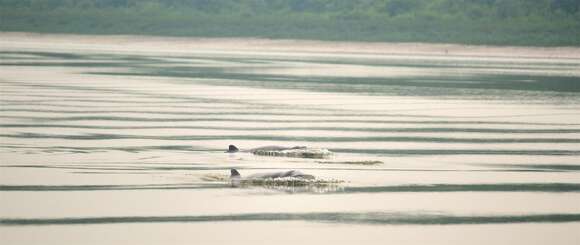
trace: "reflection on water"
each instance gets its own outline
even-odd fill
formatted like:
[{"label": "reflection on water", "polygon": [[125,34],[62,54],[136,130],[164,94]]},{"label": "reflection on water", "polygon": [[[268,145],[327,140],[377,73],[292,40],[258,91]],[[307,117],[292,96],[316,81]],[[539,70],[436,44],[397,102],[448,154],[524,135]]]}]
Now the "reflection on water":
[{"label": "reflection on water", "polygon": [[[168,223],[175,223],[170,230],[190,243],[200,243],[186,228],[196,222],[205,235],[222,232],[216,223],[240,223],[267,233],[280,233],[272,221],[322,223],[327,226],[304,225],[291,231],[297,236],[312,234],[308,227],[315,227],[320,234],[346,227],[369,231],[368,225],[388,226],[403,225],[408,233],[419,234],[429,228],[433,239],[446,238],[447,227],[469,231],[469,225],[496,224],[502,228],[473,237],[492,237],[508,230],[527,231],[521,237],[525,243],[535,242],[539,234],[526,228],[533,223],[561,234],[559,241],[572,244],[580,238],[567,230],[580,228],[580,95],[580,59],[540,57],[534,58],[438,55],[367,55],[363,54],[238,52],[234,50],[199,50],[198,54],[178,51],[143,54],[131,51],[117,52],[96,47],[91,51],[33,48],[12,43],[0,48],[0,242],[18,244],[27,239],[18,232],[30,232],[55,244],[67,243],[65,238],[51,237],[55,224],[70,232],[88,224],[78,235],[89,240],[104,229],[114,229],[119,224],[143,224],[161,234]],[[276,171],[301,170],[324,180],[341,180],[327,185],[259,184],[232,188],[225,178],[208,180],[206,176],[223,176],[232,168],[241,169],[248,174]],[[313,159],[255,156],[247,153],[225,154],[225,150],[231,143],[246,149],[269,145],[325,147],[337,154],[325,164]],[[250,243],[252,238],[239,236],[235,242]],[[340,236],[365,237],[352,231]],[[379,240],[383,243],[396,241],[382,235]],[[420,243],[419,236],[414,235],[410,243]]]}]

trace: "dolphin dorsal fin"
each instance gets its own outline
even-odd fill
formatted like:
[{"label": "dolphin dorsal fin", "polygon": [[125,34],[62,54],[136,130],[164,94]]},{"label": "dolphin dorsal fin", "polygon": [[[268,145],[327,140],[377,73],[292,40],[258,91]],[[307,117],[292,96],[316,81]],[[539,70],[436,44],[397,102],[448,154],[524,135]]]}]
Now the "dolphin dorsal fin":
[{"label": "dolphin dorsal fin", "polygon": [[235,169],[231,169],[231,173],[230,178],[241,177],[241,174]]},{"label": "dolphin dorsal fin", "polygon": [[227,152],[232,153],[237,152],[240,150],[234,145],[229,145]]}]

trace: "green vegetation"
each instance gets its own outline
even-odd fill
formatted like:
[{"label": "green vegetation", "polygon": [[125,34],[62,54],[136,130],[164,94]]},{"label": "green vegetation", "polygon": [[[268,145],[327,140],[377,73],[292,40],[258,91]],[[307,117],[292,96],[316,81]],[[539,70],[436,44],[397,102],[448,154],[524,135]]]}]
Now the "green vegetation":
[{"label": "green vegetation", "polygon": [[576,0],[214,0],[0,0],[0,31],[100,34],[125,34],[214,37],[253,37],[361,41],[428,42],[444,42],[474,44],[555,46],[580,46],[580,1]]}]

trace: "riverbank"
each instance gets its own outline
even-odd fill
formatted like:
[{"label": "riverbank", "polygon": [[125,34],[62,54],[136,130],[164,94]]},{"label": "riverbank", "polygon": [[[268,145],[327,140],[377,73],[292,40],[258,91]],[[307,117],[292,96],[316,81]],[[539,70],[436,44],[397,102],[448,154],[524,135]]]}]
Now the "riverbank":
[{"label": "riverbank", "polygon": [[187,53],[214,52],[222,50],[235,51],[241,54],[245,52],[260,53],[273,53],[280,52],[286,55],[293,52],[296,56],[341,55],[347,55],[352,54],[372,56],[390,55],[427,55],[470,56],[506,58],[568,58],[575,59],[580,58],[580,47],[523,47],[446,44],[410,43],[358,42],[344,42],[284,39],[280,40],[260,38],[207,38],[122,35],[89,35],[67,34],[47,34],[16,32],[0,32],[0,49],[47,49],[72,51],[76,50],[85,52],[106,50],[118,52],[161,53],[165,54],[178,53],[182,54]]}]

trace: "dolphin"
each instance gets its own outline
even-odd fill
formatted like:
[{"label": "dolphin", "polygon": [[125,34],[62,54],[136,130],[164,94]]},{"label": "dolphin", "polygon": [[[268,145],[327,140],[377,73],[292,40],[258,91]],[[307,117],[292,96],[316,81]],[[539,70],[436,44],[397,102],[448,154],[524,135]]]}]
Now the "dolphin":
[{"label": "dolphin", "polygon": [[246,177],[242,178],[241,174],[235,169],[231,169],[230,182],[232,187],[238,187],[243,185],[243,183],[251,183],[255,181],[259,181],[271,179],[291,178],[295,178],[305,180],[314,180],[315,176],[303,173],[299,171],[295,170],[284,171],[276,172],[263,173],[253,174]]},{"label": "dolphin", "polygon": [[343,188],[338,184],[344,181],[329,179],[331,180],[319,179],[312,175],[303,173],[297,170],[293,170],[274,172],[258,173],[242,177],[238,170],[232,168],[230,177],[230,186],[236,188],[246,186],[259,186],[265,188],[292,193],[301,192],[312,192],[316,193],[335,192]]},{"label": "dolphin", "polygon": [[[324,158],[328,157],[333,154],[332,152],[327,149],[317,148],[311,148],[304,146],[285,147],[283,146],[264,146],[247,150],[241,152],[248,152],[252,153],[256,155],[273,156],[297,157],[302,158]],[[235,153],[241,151],[234,145],[229,145],[227,153]]]},{"label": "dolphin", "polygon": [[[271,172],[265,173],[263,173],[253,174],[243,179],[253,180],[262,179],[269,179],[284,178],[288,177],[306,179],[315,179],[315,176],[307,174],[305,174],[297,170],[291,170],[287,171]],[[234,169],[231,169],[230,172],[231,172],[230,179],[242,179],[241,175],[238,170]]]},{"label": "dolphin", "polygon": [[[287,147],[281,146],[277,146],[273,145],[275,146],[266,146],[255,148],[248,150],[242,152],[249,152],[253,153],[261,151],[280,151],[294,149],[305,149],[308,147],[304,146]],[[225,152],[232,153],[239,152],[240,150],[234,145],[229,145],[228,150]]]}]

